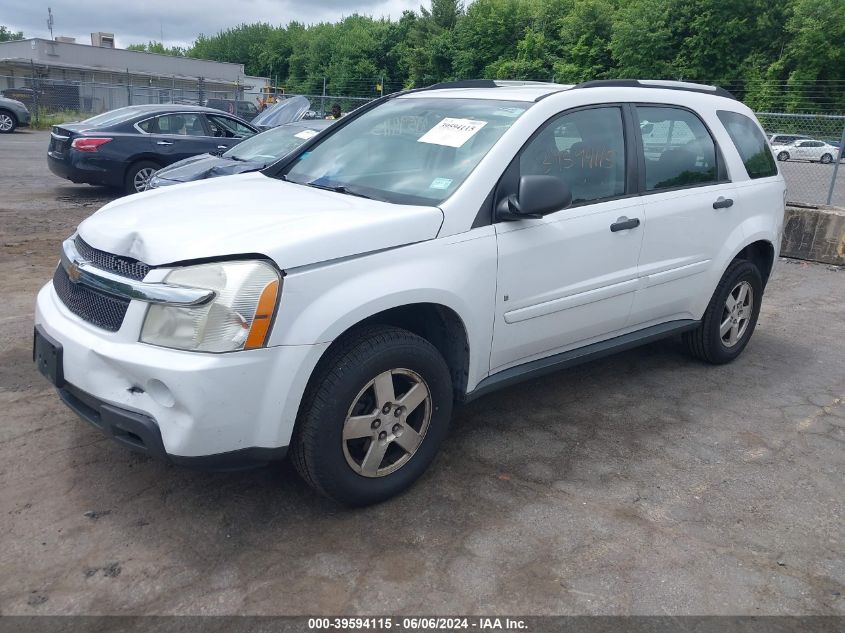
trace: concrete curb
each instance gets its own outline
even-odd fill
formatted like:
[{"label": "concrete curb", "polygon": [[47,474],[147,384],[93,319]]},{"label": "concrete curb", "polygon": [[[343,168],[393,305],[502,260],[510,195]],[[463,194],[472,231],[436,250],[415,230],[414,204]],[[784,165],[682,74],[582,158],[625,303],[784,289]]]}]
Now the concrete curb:
[{"label": "concrete curb", "polygon": [[802,206],[794,204],[788,204],[785,211],[783,235],[781,249],[781,256],[825,263],[845,267],[845,209],[830,207]]}]

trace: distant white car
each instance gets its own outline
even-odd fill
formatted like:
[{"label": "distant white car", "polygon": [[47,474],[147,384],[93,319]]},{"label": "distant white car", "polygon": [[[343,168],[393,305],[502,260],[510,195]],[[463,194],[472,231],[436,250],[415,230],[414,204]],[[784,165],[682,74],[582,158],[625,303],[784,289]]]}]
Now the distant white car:
[{"label": "distant white car", "polygon": [[799,140],[789,144],[779,145],[774,145],[772,149],[779,161],[796,160],[801,160],[815,162],[819,162],[827,164],[833,162],[839,153],[839,148],[835,146],[820,140],[809,139],[807,140]]},{"label": "distant white car", "polygon": [[803,135],[793,134],[772,134],[769,139],[769,143],[771,146],[784,145],[789,145],[801,140],[811,140],[811,137]]}]

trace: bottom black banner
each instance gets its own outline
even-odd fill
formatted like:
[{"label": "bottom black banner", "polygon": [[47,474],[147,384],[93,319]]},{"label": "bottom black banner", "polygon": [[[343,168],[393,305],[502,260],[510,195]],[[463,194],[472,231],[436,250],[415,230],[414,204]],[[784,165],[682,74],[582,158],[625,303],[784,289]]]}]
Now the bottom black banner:
[{"label": "bottom black banner", "polygon": [[105,633],[117,632],[194,633],[288,633],[330,631],[390,631],[395,633],[463,631],[490,633],[505,631],[528,633],[753,633],[845,633],[845,616],[540,616],[223,616],[1,616],[0,633]]}]

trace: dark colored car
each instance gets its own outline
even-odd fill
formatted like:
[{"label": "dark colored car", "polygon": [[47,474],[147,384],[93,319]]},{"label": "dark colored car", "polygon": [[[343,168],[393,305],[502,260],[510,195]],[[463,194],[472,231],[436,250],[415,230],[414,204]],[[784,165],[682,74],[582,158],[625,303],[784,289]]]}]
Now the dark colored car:
[{"label": "dark colored car", "polygon": [[205,154],[185,159],[162,169],[155,174],[149,184],[150,188],[155,188],[192,181],[260,170],[299,147],[304,142],[331,125],[334,121],[326,120],[315,120],[290,123],[269,130],[244,141],[221,155]]},{"label": "dark colored car", "polygon": [[205,102],[207,107],[217,109],[227,113],[232,114],[247,121],[254,119],[259,113],[257,106],[253,103],[249,101],[224,99],[209,99]]},{"label": "dark colored car", "polygon": [[227,150],[246,138],[253,136],[258,130],[245,121],[211,108],[169,104],[129,106],[104,113],[81,122],[61,124],[52,129],[48,153],[48,166],[53,173],[72,182],[123,188],[128,194],[146,190],[153,174],[160,169],[188,157],[211,152]]}]

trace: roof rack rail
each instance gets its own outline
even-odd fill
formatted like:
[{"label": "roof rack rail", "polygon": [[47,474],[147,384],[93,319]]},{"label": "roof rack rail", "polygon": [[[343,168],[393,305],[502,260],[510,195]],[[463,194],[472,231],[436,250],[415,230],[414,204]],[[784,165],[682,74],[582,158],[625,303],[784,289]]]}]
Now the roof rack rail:
[{"label": "roof rack rail", "polygon": [[503,80],[481,79],[471,79],[467,80],[460,80],[437,83],[426,87],[417,89],[417,91],[445,89],[489,88],[496,88],[528,86],[554,86],[559,85],[550,82],[519,80]]},{"label": "roof rack rail", "polygon": [[477,88],[495,88],[499,87],[494,80],[486,79],[471,79],[469,80],[460,80],[437,83],[420,89],[421,90],[452,89]]},{"label": "roof rack rail", "polygon": [[594,80],[588,81],[575,85],[573,89],[607,87],[628,87],[651,88],[688,91],[714,95],[736,100],[738,99],[730,92],[720,87],[689,82],[665,80],[608,79],[610,80]]}]

